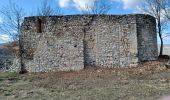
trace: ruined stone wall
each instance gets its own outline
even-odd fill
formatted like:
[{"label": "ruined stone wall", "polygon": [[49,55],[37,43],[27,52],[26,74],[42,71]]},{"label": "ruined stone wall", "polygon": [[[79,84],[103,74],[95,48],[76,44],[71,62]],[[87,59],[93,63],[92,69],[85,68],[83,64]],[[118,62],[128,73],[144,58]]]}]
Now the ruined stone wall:
[{"label": "ruined stone wall", "polygon": [[[28,30],[27,32],[23,32],[23,38],[22,40],[24,45],[23,47],[23,51],[26,51],[23,56],[24,58],[24,63],[28,71],[38,72],[40,71],[44,72],[45,71],[64,70],[64,71],[71,70],[79,70],[84,68],[84,54],[83,35],[83,30],[81,30],[81,20],[78,19],[73,17],[69,19],[66,17],[39,17],[35,18],[34,23],[30,23],[26,25],[25,26],[24,24],[22,29],[26,30],[24,29],[28,27],[33,27],[35,28],[33,32],[31,31],[33,30]],[[39,29],[39,25],[36,24],[41,24],[41,26],[42,30],[41,31],[38,36],[36,35],[37,31],[40,31]],[[30,20],[29,17],[27,21],[32,21],[32,17]],[[41,23],[37,22],[41,19]]]},{"label": "ruined stone wall", "polygon": [[137,15],[137,30],[138,46],[138,55],[139,61],[143,61],[156,60],[158,57],[157,41],[156,28],[156,22],[154,17],[147,16],[143,16]]},{"label": "ruined stone wall", "polygon": [[89,29],[85,31],[85,46],[84,50],[85,54],[85,65],[103,67],[127,67],[133,65],[133,61],[135,65],[138,61],[138,58],[136,57],[137,51],[137,46],[136,17],[134,16],[95,16],[93,19],[93,20],[89,27],[91,27]]},{"label": "ruined stone wall", "polygon": [[32,72],[41,72],[61,70],[78,70],[82,69],[87,66],[104,67],[127,67],[136,65],[140,61],[151,60],[155,60],[157,57],[156,33],[155,26],[155,20],[152,16],[146,15],[92,15],[73,15],[71,16],[60,16],[38,17],[29,17],[25,18],[24,22],[21,29],[22,32],[23,54],[24,61],[23,62],[28,70]]}]

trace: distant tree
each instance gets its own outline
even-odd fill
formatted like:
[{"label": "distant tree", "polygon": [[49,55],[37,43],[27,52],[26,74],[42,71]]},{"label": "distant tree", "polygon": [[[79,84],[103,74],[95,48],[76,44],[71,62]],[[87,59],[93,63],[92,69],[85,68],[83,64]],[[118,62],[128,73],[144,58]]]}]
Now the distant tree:
[{"label": "distant tree", "polygon": [[40,16],[44,16],[57,15],[61,15],[62,13],[60,8],[57,4],[54,9],[53,7],[52,9],[51,2],[50,4],[51,0],[43,0],[45,1],[41,2],[41,6],[37,8],[37,15]]},{"label": "distant tree", "polygon": [[164,35],[163,30],[164,30],[167,23],[166,23],[164,14],[165,14],[163,10],[163,9],[166,5],[167,1],[166,3],[167,0],[143,0],[143,2],[141,6],[141,10],[145,13],[149,14],[155,17],[156,18],[157,26],[157,32],[159,36],[161,43],[160,49],[160,53],[159,56],[162,56],[163,54],[163,33]]},{"label": "distant tree", "polygon": [[106,0],[93,0],[93,3],[89,5],[87,4],[85,4],[85,8],[81,8],[80,6],[81,11],[85,14],[104,14],[108,13],[111,9],[113,4],[111,4],[113,3],[108,1],[107,3]]},{"label": "distant tree", "polygon": [[26,70],[22,63],[22,49],[21,34],[20,30],[21,24],[24,18],[24,12],[23,8],[14,3],[10,1],[9,0],[9,4],[5,6],[2,8],[1,8],[0,12],[3,17],[3,23],[0,24],[0,31],[5,34],[6,34],[14,41],[18,41],[19,48],[18,55],[18,56],[20,60],[20,65],[21,71],[19,72],[23,73],[27,71]]}]

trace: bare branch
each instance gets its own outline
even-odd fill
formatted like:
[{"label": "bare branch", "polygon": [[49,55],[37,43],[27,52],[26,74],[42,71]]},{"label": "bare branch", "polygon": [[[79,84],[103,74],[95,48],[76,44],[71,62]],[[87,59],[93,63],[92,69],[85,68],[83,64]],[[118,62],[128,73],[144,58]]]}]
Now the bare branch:
[{"label": "bare branch", "polygon": [[83,14],[104,14],[108,13],[111,9],[113,5],[111,1],[111,3],[107,2],[104,0],[93,0],[93,4],[91,5],[85,4],[85,8],[84,9],[80,7]]},{"label": "bare branch", "polygon": [[56,6],[55,9],[52,8],[50,4],[50,0],[49,1],[45,0],[41,3],[41,6],[37,8],[37,15],[40,16],[46,16],[57,15],[61,15],[62,14],[61,10],[59,6]]},{"label": "bare branch", "polygon": [[19,39],[20,27],[24,17],[24,12],[23,8],[20,7],[14,3],[13,4],[10,0],[8,5],[3,7],[4,8],[1,8],[0,12],[3,18],[3,23],[0,24],[0,29],[1,33],[9,35],[12,39],[13,40],[17,40]]},{"label": "bare branch", "polygon": [[144,0],[143,4],[141,6],[141,10],[145,12],[144,13],[150,14],[151,15],[155,17],[157,22],[157,30],[159,37],[161,41],[160,54],[159,53],[160,57],[163,53],[163,39],[162,34],[166,34],[162,32],[167,29],[166,24],[167,26],[167,22],[163,19],[165,18],[164,12],[168,13],[166,12],[168,11],[163,11],[164,8],[165,10],[167,5],[167,1],[170,1],[168,0]]}]

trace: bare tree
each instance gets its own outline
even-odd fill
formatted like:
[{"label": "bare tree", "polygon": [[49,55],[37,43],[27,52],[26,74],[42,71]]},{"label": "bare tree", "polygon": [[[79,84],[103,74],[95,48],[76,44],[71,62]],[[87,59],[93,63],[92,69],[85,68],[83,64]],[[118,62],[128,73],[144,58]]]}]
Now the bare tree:
[{"label": "bare tree", "polygon": [[26,70],[22,63],[22,49],[21,34],[20,30],[21,24],[24,18],[24,12],[23,8],[22,8],[16,4],[10,1],[9,0],[9,4],[8,5],[3,7],[4,8],[1,8],[0,12],[3,17],[3,22],[0,26],[0,31],[5,34],[6,34],[11,37],[12,40],[14,41],[18,41],[19,50],[18,52],[18,56],[20,60],[20,65],[21,71],[19,72],[24,73],[26,72]]},{"label": "bare tree", "polygon": [[166,4],[166,0],[144,0],[141,6],[141,10],[145,12],[144,13],[150,14],[151,15],[155,17],[157,22],[157,32],[159,36],[161,43],[159,56],[162,56],[163,54],[163,37],[162,35],[164,34],[163,31],[165,28],[164,26],[166,25],[166,21],[164,20],[162,19],[164,19],[164,15],[163,8],[164,8]]},{"label": "bare tree", "polygon": [[56,15],[61,15],[62,13],[60,7],[57,5],[55,6],[55,10],[53,7],[52,9],[51,0],[43,0],[45,1],[41,2],[41,6],[37,8],[37,15],[41,16],[45,16]]},{"label": "bare tree", "polygon": [[1,14],[3,19],[3,23],[0,24],[0,30],[1,32],[10,36],[12,40],[19,40],[20,27],[24,17],[24,12],[23,8],[20,7],[14,3],[13,4],[10,0],[8,5],[1,8],[0,13]]},{"label": "bare tree", "polygon": [[[164,4],[161,6],[163,10],[164,18],[165,16],[167,23],[168,21],[168,26],[170,23],[170,0],[164,0]],[[163,36],[163,38],[167,38],[170,37],[170,32],[166,31],[168,32]]]},{"label": "bare tree", "polygon": [[93,0],[93,3],[89,5],[90,4],[85,4],[85,8],[81,8],[80,6],[81,11],[85,14],[105,14],[109,12],[111,10],[112,6],[112,2],[106,2],[106,0]]},{"label": "bare tree", "polygon": [[168,0],[164,0],[164,4],[161,6],[164,12],[165,17],[170,21],[170,1]]}]

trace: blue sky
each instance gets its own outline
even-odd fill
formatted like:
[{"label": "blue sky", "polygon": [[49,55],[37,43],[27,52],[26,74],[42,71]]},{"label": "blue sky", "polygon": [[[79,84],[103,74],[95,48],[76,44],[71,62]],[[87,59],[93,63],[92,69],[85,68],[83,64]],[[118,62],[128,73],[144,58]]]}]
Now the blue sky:
[{"label": "blue sky", "polygon": [[[84,2],[85,4],[89,3],[94,1],[92,0],[48,0],[54,8],[56,6],[62,7],[61,8],[64,14],[68,15],[69,13],[69,15],[74,14],[81,14],[81,11],[75,6],[82,6]],[[38,9],[36,8],[42,4],[40,3],[44,1],[42,0],[10,0],[13,2],[19,5],[23,8],[24,8],[24,9],[28,16],[33,14],[33,12],[36,13],[34,12]],[[123,2],[120,2],[121,0],[110,0],[106,0],[106,2],[113,2],[113,6],[111,10],[110,9],[109,13],[114,14],[124,14],[133,13],[137,11],[134,9],[129,9],[130,3],[129,6]],[[8,0],[1,0],[0,5],[0,7],[4,7],[3,6],[8,4]],[[129,1],[127,0],[123,0],[121,1]],[[139,1],[137,0],[131,0],[134,1]],[[76,2],[78,1],[78,3],[74,3]],[[82,1],[87,1],[85,2]],[[67,4],[68,3],[70,4]]]},{"label": "blue sky", "polygon": [[[86,10],[85,7],[85,5],[89,5],[95,0],[49,0],[47,1],[51,3],[51,6],[55,8],[56,6],[60,7],[64,15],[81,14],[82,14],[82,11],[81,13],[80,8]],[[141,0],[104,0],[109,3],[113,3],[112,9],[107,13],[112,14],[126,14],[135,13],[139,13],[138,8],[138,4],[139,4]],[[31,16],[36,14],[37,7],[41,5],[41,2],[44,0],[10,0],[13,2],[17,4],[23,8],[24,8],[26,15],[27,16]],[[9,37],[5,35],[1,35],[3,33],[0,33],[0,39],[0,43],[5,42],[10,39],[9,38]],[[8,0],[1,0],[0,4],[0,8],[8,4]],[[166,38],[164,41],[165,44],[170,44],[170,38]],[[3,21],[0,14],[0,23],[4,22]]]}]

